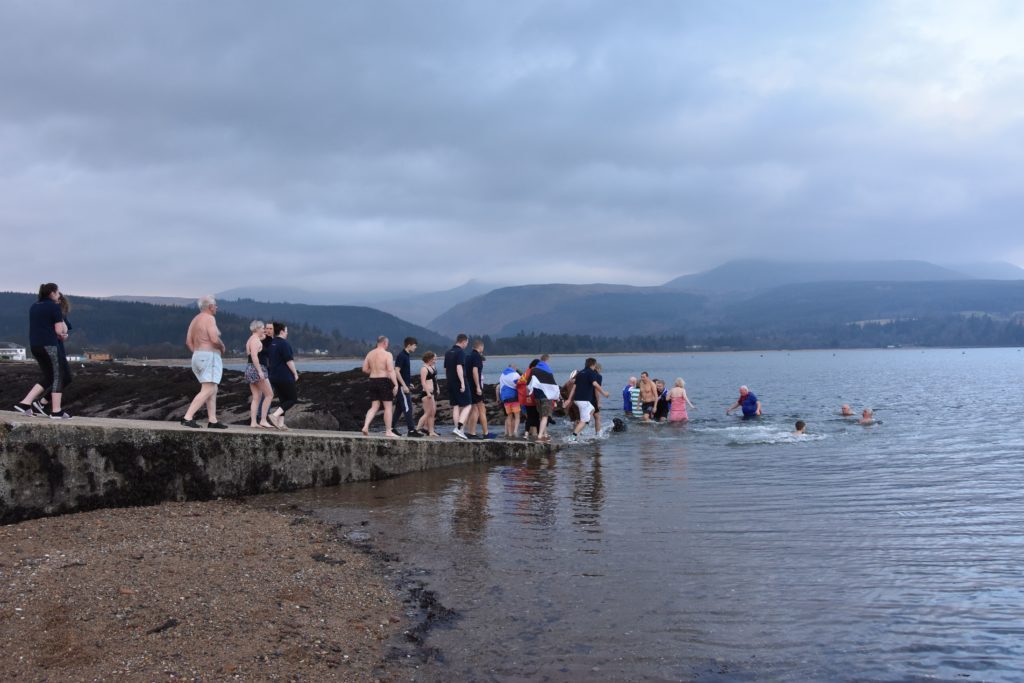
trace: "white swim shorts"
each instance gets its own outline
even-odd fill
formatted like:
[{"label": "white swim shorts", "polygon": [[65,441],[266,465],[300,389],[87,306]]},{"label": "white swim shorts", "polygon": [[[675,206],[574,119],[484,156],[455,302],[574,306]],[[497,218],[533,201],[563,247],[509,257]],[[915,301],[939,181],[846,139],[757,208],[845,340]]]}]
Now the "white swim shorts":
[{"label": "white swim shorts", "polygon": [[573,401],[579,410],[580,416],[580,420],[585,423],[589,423],[594,407],[590,401]]},{"label": "white swim shorts", "polygon": [[195,351],[192,356],[191,367],[197,379],[201,383],[212,383],[219,384],[222,378],[223,368],[221,355],[217,352],[213,351]]}]

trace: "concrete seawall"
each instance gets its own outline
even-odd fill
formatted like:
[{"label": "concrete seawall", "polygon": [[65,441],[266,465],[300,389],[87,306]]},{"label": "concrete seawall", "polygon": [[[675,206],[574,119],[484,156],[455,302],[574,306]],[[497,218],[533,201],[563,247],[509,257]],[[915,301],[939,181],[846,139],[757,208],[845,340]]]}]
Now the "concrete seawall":
[{"label": "concrete seawall", "polygon": [[349,433],[313,431],[265,432],[244,428],[224,430],[192,430],[173,423],[115,419],[81,418],[59,423],[0,411],[0,525],[31,518],[106,507],[155,504],[166,500],[204,500],[335,485],[347,482],[372,480],[449,465],[548,454],[554,447],[522,441],[458,441],[447,438],[393,439]]}]

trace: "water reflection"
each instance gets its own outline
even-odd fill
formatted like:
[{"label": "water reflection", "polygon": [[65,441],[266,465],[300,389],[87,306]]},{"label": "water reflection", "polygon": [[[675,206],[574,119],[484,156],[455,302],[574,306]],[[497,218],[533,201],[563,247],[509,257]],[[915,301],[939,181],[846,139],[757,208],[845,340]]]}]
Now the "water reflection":
[{"label": "water reflection", "polygon": [[451,506],[451,526],[455,535],[462,540],[469,542],[479,542],[486,534],[489,517],[488,507],[490,496],[488,485],[488,473],[484,471],[476,471],[454,484],[454,490]]},{"label": "water reflection", "polygon": [[574,459],[569,469],[569,475],[571,479],[572,522],[574,526],[580,527],[590,534],[600,534],[601,513],[604,506],[605,494],[602,473],[600,449],[595,447],[592,454]]},{"label": "water reflection", "polygon": [[[1013,411],[991,412],[1018,391],[1005,357],[869,353],[846,356],[841,367],[832,355],[793,354],[772,365],[770,355],[743,366],[743,355],[647,358],[643,364],[665,377],[679,375],[670,364],[684,362],[695,401],[720,383],[724,407],[733,398],[735,374],[761,389],[779,413],[751,423],[703,415],[688,425],[630,425],[629,431],[589,444],[575,444],[548,458],[415,474],[384,482],[310,494],[325,517],[351,522],[430,577],[430,588],[463,616],[456,626],[431,632],[428,641],[447,657],[416,670],[418,680],[965,680],[1019,680],[1024,666],[1024,598],[1020,569],[1024,551],[1024,496],[1019,473],[1024,434]],[[883,423],[866,430],[834,417],[840,398],[861,397],[886,410]],[[636,359],[614,358],[604,364],[609,385],[638,364]],[[816,440],[795,440],[791,435],[794,415],[807,420]]]}]

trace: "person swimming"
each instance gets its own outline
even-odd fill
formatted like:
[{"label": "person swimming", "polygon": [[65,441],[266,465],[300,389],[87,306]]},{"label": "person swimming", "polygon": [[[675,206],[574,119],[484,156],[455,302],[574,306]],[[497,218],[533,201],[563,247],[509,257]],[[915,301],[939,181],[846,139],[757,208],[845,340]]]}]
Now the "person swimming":
[{"label": "person swimming", "polygon": [[864,408],[861,417],[857,423],[863,425],[868,425],[875,424],[875,422],[872,409],[868,408]]},{"label": "person swimming", "polygon": [[802,420],[797,420],[795,423],[795,430],[793,433],[794,436],[801,436],[805,435],[806,423]]},{"label": "person swimming", "polygon": [[840,411],[841,416],[846,417],[856,417],[856,415],[849,405],[850,404],[843,404],[841,407],[841,413]]}]

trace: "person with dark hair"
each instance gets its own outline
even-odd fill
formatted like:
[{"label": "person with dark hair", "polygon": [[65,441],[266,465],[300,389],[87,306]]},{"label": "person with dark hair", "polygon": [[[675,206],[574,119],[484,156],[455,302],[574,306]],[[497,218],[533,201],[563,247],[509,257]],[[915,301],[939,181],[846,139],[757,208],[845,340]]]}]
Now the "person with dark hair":
[{"label": "person with dark hair", "polygon": [[279,405],[268,417],[271,424],[278,429],[288,431],[284,418],[286,412],[297,403],[297,383],[299,375],[294,362],[294,355],[291,345],[287,340],[288,334],[288,328],[284,323],[273,322],[274,338],[270,346],[268,354],[268,366],[270,383],[279,401]]},{"label": "person with dark hair", "polygon": [[415,427],[412,400],[411,353],[415,352],[418,343],[415,337],[406,337],[403,343],[403,349],[397,355],[395,359],[395,376],[398,386],[398,391],[395,395],[391,428],[393,432],[399,419],[404,414],[407,428],[407,437],[418,437],[422,435]]},{"label": "person with dark hair", "polygon": [[[70,301],[63,292],[58,292],[58,304],[61,309],[64,322],[67,328],[65,335],[58,335],[58,353],[61,366],[61,373],[63,389],[67,388],[73,381],[73,375],[68,361],[64,342],[70,334],[72,326],[68,318],[71,307]],[[40,416],[48,416],[49,390],[44,396],[33,402],[32,406],[36,414]]]},{"label": "person with dark hair", "polygon": [[569,390],[566,405],[574,402],[579,411],[579,418],[569,439],[574,442],[590,421],[595,408],[596,395],[600,393],[607,397],[611,395],[601,387],[599,375],[595,369],[598,361],[594,358],[586,358],[584,368],[576,373],[574,380]]},{"label": "person with dark hair", "polygon": [[554,409],[561,397],[559,384],[555,378],[552,370],[546,361],[542,360],[532,369],[529,385],[528,385],[536,401],[538,413],[540,417],[538,430],[537,441],[550,442],[550,437],[547,432],[547,427]]},{"label": "person with dark hair", "polygon": [[440,436],[435,430],[436,405],[438,394],[436,363],[436,353],[429,351],[422,356],[422,366],[420,372],[420,385],[422,389],[423,414],[417,425],[417,431],[423,435],[435,437]]},{"label": "person with dark hair", "polygon": [[385,436],[392,438],[397,436],[392,430],[392,415],[393,401],[398,392],[398,386],[394,364],[394,359],[388,350],[389,339],[383,335],[378,337],[376,347],[367,354],[362,367],[362,371],[369,376],[369,397],[371,401],[371,405],[367,413],[362,430],[363,435],[369,436],[369,426],[379,410],[383,407],[384,417]]},{"label": "person with dark hair", "polygon": [[446,352],[444,360],[449,401],[454,425],[453,435],[461,439],[469,438],[462,429],[472,408],[472,397],[465,368],[466,360],[465,349],[468,345],[469,340],[467,334],[458,334],[452,348]]},{"label": "person with dark hair", "polygon": [[528,386],[530,381],[533,369],[539,364],[540,359],[533,359],[525,372],[521,375],[516,384],[516,388],[520,405],[525,415],[525,424],[524,437],[531,440],[536,439],[538,434],[540,419],[535,400]]},{"label": "person with dark hair", "polygon": [[668,417],[669,411],[669,404],[668,393],[664,381],[660,379],[654,379],[658,393],[658,397],[653,416],[657,422],[662,422]]},{"label": "person with dark hair", "polygon": [[795,424],[795,430],[793,433],[794,436],[805,436],[806,423],[802,420],[797,420]]},{"label": "person with dark hair", "polygon": [[33,402],[48,393],[52,402],[48,410],[44,408],[42,414],[56,420],[71,419],[70,415],[62,409],[62,395],[64,384],[63,372],[67,365],[66,357],[62,358],[60,342],[67,338],[67,326],[59,303],[60,293],[58,285],[54,283],[47,283],[40,286],[37,300],[29,309],[29,324],[30,349],[39,366],[42,376],[42,382],[34,385],[22,401],[14,406],[14,410],[26,415],[33,415]]},{"label": "person with dark hair", "polygon": [[497,436],[489,433],[489,427],[487,419],[485,400],[483,392],[484,341],[478,338],[473,341],[471,352],[467,356],[465,370],[470,387],[471,401],[471,407],[464,431],[468,438],[476,439],[476,425],[478,420],[482,427],[482,435],[478,438],[489,439],[495,438]]},{"label": "person with dark hair", "polygon": [[648,421],[654,418],[659,392],[654,381],[651,380],[648,373],[645,371],[641,373],[638,386],[639,390],[639,396],[642,407],[643,420]]}]

